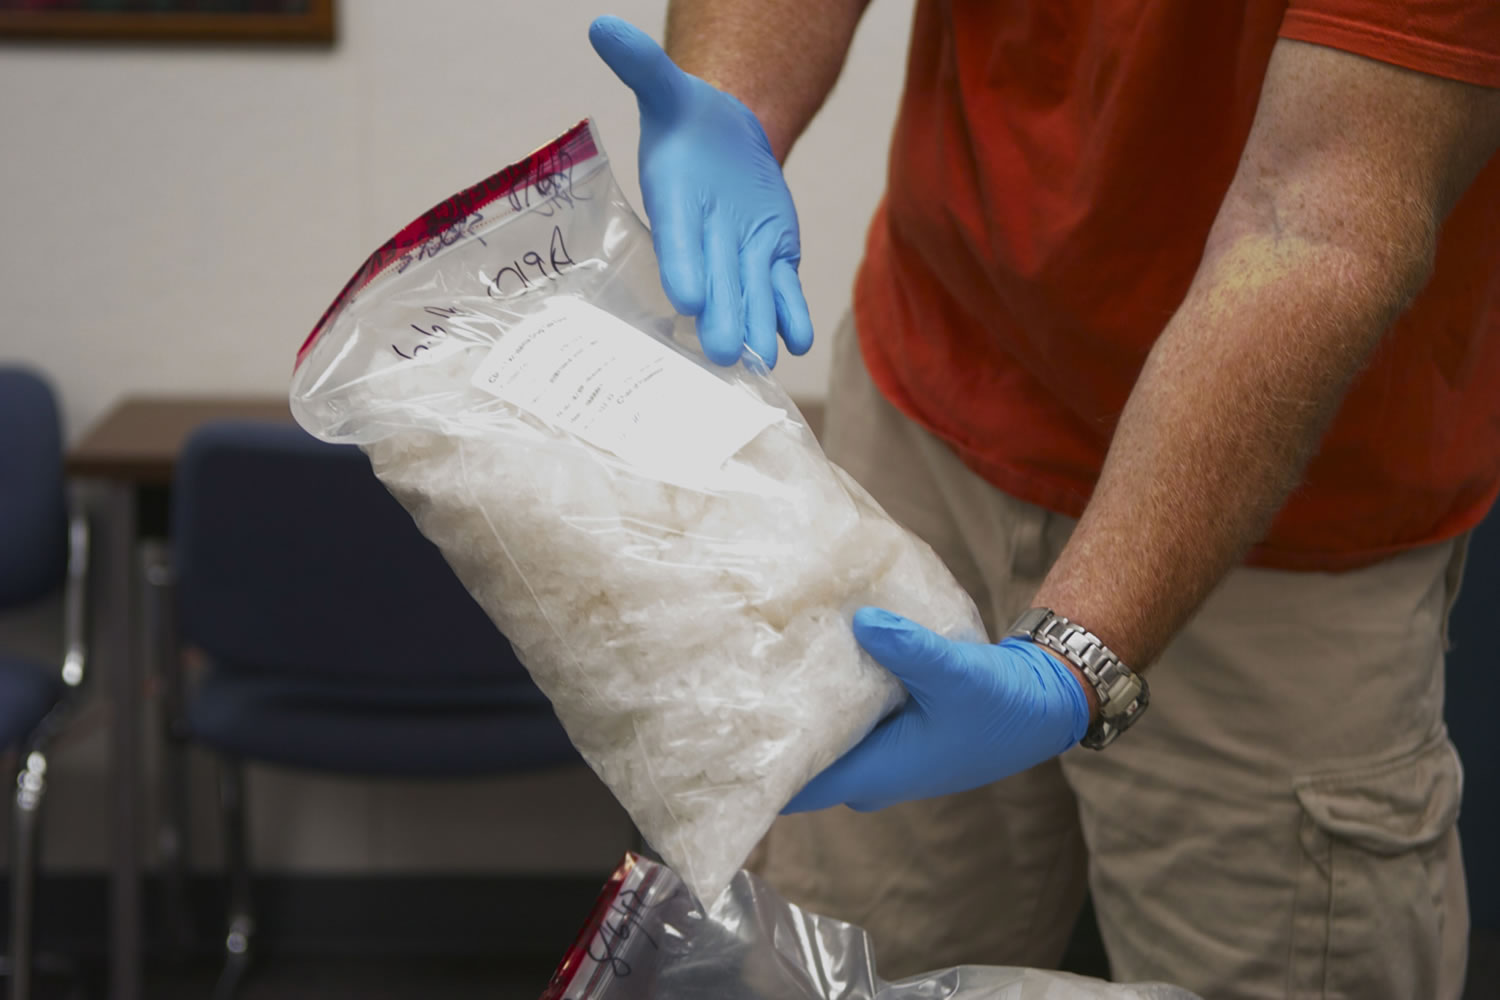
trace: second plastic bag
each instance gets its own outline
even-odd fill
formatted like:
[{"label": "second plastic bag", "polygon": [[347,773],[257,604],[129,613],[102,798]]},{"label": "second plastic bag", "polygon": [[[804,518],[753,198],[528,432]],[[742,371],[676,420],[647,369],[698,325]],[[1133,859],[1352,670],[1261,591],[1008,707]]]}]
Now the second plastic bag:
[{"label": "second plastic bag", "polygon": [[958,966],[887,983],[878,976],[869,936],[859,927],[806,911],[788,902],[749,873],[741,872],[710,907],[695,903],[668,869],[632,854],[625,859],[596,901],[594,910],[542,996],[542,1000],[978,1000],[1200,1000],[1194,993],[1162,983],[1116,984],[1069,974],[1014,967]]},{"label": "second plastic bag", "polygon": [[593,129],[586,121],[536,153],[433,209],[376,251],[335,300],[300,353],[291,391],[293,411],[302,426],[325,440],[359,444],[379,475],[513,646],[577,746],[661,855],[706,900],[722,890],[789,798],[900,702],[903,690],[854,641],[848,619],[861,604],[880,605],[953,637],[980,639],[983,631],[972,602],[930,550],[886,516],[864,491],[824,457],[795,407],[753,355],[730,369],[710,365],[661,292],[649,234],[619,192]]}]

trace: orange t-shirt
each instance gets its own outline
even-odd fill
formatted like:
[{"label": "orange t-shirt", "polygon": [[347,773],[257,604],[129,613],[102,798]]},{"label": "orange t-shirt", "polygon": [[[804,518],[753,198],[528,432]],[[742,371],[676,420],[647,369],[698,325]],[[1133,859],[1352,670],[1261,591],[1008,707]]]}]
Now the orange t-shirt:
[{"label": "orange t-shirt", "polygon": [[[853,302],[862,348],[873,379],[889,401],[948,442],[978,474],[1013,496],[1070,515],[1079,516],[1099,475],[1117,420],[1151,346],[1186,293],[1249,131],[1270,52],[1278,36],[1323,44],[1428,73],[1500,88],[1500,0],[1451,0],[1423,3],[1382,0],[1007,0],[919,0],[905,88],[893,141],[887,193],[872,224]],[[1255,564],[1305,570],[1344,570],[1459,533],[1479,522],[1500,489],[1500,157],[1485,168],[1442,228],[1433,278],[1354,383],[1305,477],[1249,560]]]}]

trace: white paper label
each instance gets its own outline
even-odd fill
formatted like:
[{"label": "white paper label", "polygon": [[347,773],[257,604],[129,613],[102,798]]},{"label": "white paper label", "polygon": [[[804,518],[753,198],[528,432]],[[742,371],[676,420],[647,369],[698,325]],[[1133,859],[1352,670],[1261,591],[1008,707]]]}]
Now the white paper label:
[{"label": "white paper label", "polygon": [[703,482],[754,437],[783,416],[782,412],[723,382],[663,344],[607,312],[576,298],[558,297],[502,335],[473,374],[472,384],[656,476],[691,485]]}]

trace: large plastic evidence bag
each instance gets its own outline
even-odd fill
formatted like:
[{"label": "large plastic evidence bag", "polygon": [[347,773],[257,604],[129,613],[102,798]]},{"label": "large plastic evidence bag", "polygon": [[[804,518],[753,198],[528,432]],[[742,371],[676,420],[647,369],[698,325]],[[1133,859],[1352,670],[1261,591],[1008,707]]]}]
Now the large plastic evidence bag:
[{"label": "large plastic evidence bag", "polygon": [[375,251],[332,303],[299,353],[290,394],[299,424],[323,440],[359,444],[382,480],[511,643],[578,748],[666,861],[706,900],[723,889],[793,793],[870,731],[905,695],[898,682],[856,645],[848,619],[863,603],[882,606],[951,636],[979,640],[983,629],[972,602],[929,548],[891,520],[857,483],[826,459],[797,409],[753,353],[731,368],[711,364],[661,291],[650,235],[615,183],[598,136],[587,120],[536,152],[433,208]]}]

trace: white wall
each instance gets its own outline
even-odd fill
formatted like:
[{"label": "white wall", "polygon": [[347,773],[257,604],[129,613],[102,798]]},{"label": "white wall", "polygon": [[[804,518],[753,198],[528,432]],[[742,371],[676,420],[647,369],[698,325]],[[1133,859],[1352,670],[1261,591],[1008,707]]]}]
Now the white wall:
[{"label": "white wall", "polygon": [[[63,394],[73,437],[123,394],[161,392],[282,394],[296,347],[323,308],[369,251],[426,207],[532,149],[584,115],[598,119],[622,185],[639,206],[634,155],[637,129],[633,99],[596,59],[586,40],[586,25],[597,12],[615,12],[659,34],[666,5],[660,0],[621,0],[605,5],[568,0],[525,4],[495,0],[343,0],[335,49],[7,46],[0,49],[0,303],[0,360],[25,359],[53,374]],[[864,22],[846,77],[788,165],[804,231],[804,279],[821,345],[777,369],[794,395],[822,396],[829,336],[845,306],[868,218],[884,181],[885,149],[902,73],[910,0],[878,0]]]},{"label": "white wall", "polygon": [[[663,0],[618,0],[608,7],[568,0],[526,4],[491,0],[342,0],[338,45],[331,50],[0,47],[0,361],[24,359],[51,373],[63,395],[71,437],[123,395],[158,392],[282,394],[296,347],[327,303],[370,250],[424,208],[525,153],[585,115],[598,119],[622,186],[637,201],[634,103],[587,46],[586,25],[596,13],[614,12],[659,33]],[[590,774],[434,785],[354,782],[256,769],[251,776],[257,864],[268,869],[599,869],[616,858],[629,828]],[[876,0],[861,29],[848,70],[830,103],[792,157],[788,174],[802,214],[805,283],[820,341],[810,356],[777,366],[794,395],[822,396],[833,328],[845,308],[867,221],[883,183],[887,142],[904,63],[911,0]],[[73,725],[53,765],[47,862],[68,868],[103,866],[110,842],[99,808],[109,794],[104,706],[95,702]],[[195,757],[194,855],[203,864],[217,859],[211,766]],[[0,625],[0,645],[50,645],[56,629],[55,608]],[[148,830],[160,805],[153,793]]]}]

